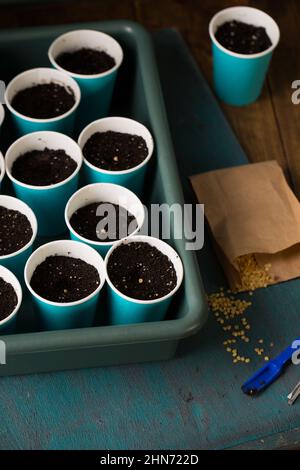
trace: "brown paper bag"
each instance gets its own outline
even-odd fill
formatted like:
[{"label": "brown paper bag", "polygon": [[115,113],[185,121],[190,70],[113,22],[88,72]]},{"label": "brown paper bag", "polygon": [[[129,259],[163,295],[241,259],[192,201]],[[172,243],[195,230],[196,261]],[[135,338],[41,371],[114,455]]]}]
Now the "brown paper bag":
[{"label": "brown paper bag", "polygon": [[272,279],[269,283],[276,283],[300,276],[300,204],[285,180],[284,174],[276,161],[269,161],[213,171],[197,175],[191,177],[191,182],[199,202],[204,204],[204,211],[217,246],[216,250],[226,274],[231,288],[235,288],[240,280],[239,266],[237,261],[240,256],[254,254],[257,264],[261,266],[271,264],[269,273]]}]

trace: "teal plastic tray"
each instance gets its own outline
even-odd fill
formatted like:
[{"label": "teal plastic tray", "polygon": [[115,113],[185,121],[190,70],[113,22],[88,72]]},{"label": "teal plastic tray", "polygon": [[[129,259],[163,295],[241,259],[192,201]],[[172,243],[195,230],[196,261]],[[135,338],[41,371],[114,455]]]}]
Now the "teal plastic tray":
[{"label": "teal plastic tray", "polygon": [[[162,322],[155,322],[124,326],[95,326],[90,328],[58,331],[38,331],[33,308],[29,296],[25,295],[23,306],[18,319],[18,333],[0,337],[7,344],[7,364],[0,367],[0,375],[7,375],[120,364],[136,362],[163,360],[173,357],[180,340],[198,331],[206,320],[207,310],[204,292],[195,252],[185,250],[185,241],[172,239],[171,243],[179,253],[184,263],[185,275],[184,284],[174,299],[166,320]],[[48,66],[47,49],[54,38],[67,31],[78,28],[91,28],[100,30],[112,35],[120,42],[124,50],[125,58],[116,87],[111,114],[126,116],[142,122],[153,132],[156,148],[154,163],[147,185],[148,191],[146,203],[184,203],[183,196],[169,130],[152,43],[149,34],[138,24],[127,21],[113,21],[4,31],[0,32],[0,58],[2,66],[2,79],[7,83],[13,76],[22,71],[33,67]],[[0,149],[4,151],[14,138],[11,132],[9,119],[6,119],[1,132]]]}]

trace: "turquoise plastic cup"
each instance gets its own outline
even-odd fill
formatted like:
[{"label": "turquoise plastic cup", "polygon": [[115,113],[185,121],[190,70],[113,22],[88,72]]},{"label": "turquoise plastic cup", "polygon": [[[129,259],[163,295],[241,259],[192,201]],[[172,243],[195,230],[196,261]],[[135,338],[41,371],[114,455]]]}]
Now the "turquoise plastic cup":
[{"label": "turquoise plastic cup", "polygon": [[1,186],[3,179],[5,175],[5,164],[3,156],[3,155],[0,151],[0,189],[1,191]]},{"label": "turquoise plastic cup", "polygon": [[[56,330],[78,328],[89,327],[93,325],[96,315],[101,315],[102,310],[100,297],[103,286],[105,282],[106,274],[104,262],[101,256],[92,248],[85,244],[79,242],[67,240],[59,240],[43,245],[36,250],[27,261],[24,272],[25,283],[31,294],[37,309],[42,326],[48,330]],[[66,256],[83,260],[96,268],[100,277],[100,283],[97,289],[88,296],[75,302],[63,303],[49,301],[38,295],[32,288],[30,284],[32,276],[37,266],[41,264],[47,257],[56,255],[61,256]]]},{"label": "turquoise plastic cup", "polygon": [[[70,135],[74,134],[75,126],[75,119],[76,111],[79,105],[81,97],[80,89],[76,81],[66,74],[60,71],[50,68],[35,68],[24,72],[16,76],[7,86],[5,94],[5,102],[12,115],[13,119],[18,135],[22,135],[38,131],[50,131],[61,132]],[[65,87],[66,89],[70,89],[74,92],[75,98],[75,102],[72,108],[62,115],[53,118],[43,119],[31,118],[20,113],[13,108],[11,104],[13,98],[19,91],[37,84],[44,84],[54,82]]]},{"label": "turquoise plastic cup", "polygon": [[148,154],[144,161],[138,165],[130,169],[121,171],[110,171],[98,168],[92,164],[84,157],[84,163],[83,167],[85,180],[87,184],[98,183],[111,183],[120,185],[129,189],[140,196],[143,191],[144,181],[148,164],[152,156],[154,148],[154,142],[151,134],[145,126],[134,120],[122,117],[108,117],[93,122],[86,127],[81,133],[78,140],[79,146],[83,150],[86,142],[94,133],[110,131],[133,134],[143,137],[148,147]]},{"label": "turquoise plastic cup", "polygon": [[36,238],[38,229],[37,222],[35,215],[29,206],[22,201],[16,198],[10,196],[4,195],[0,195],[0,206],[10,209],[19,211],[26,216],[30,223],[32,228],[33,233],[30,241],[23,247],[19,250],[13,253],[6,255],[0,257],[0,265],[4,266],[13,272],[18,278],[21,282],[23,279],[23,273],[24,267],[29,257],[32,252],[33,244]]},{"label": "turquoise plastic cup", "polygon": [[[137,235],[120,241],[115,244],[108,252],[105,259],[105,263],[107,275],[108,291],[108,299],[110,323],[113,325],[141,323],[145,322],[160,321],[164,319],[172,299],[172,298],[182,284],[184,271],[182,262],[179,256],[172,247],[160,239],[143,235]],[[169,258],[173,264],[177,275],[177,285],[170,293],[158,299],[152,300],[138,300],[127,296],[119,291],[110,280],[107,268],[109,259],[114,250],[122,244],[134,243],[137,242],[144,242],[154,246]]]},{"label": "turquoise plastic cup", "polygon": [[[69,198],[78,189],[79,172],[82,165],[82,153],[77,143],[67,136],[59,133],[46,131],[42,131],[25,135],[13,143],[8,149],[5,157],[6,165],[6,173],[12,182],[14,191],[18,198],[26,202],[33,210],[37,216],[39,228],[38,232],[40,236],[56,236],[65,233],[67,230],[64,219],[64,212],[66,204]],[[46,147],[53,149],[62,149],[77,163],[77,167],[71,176],[63,181],[50,186],[36,186],[23,183],[14,178],[12,174],[12,168],[14,163],[20,155],[33,150],[42,150]]]},{"label": "turquoise plastic cup", "polygon": [[17,318],[17,314],[20,308],[22,301],[22,289],[20,284],[18,280],[14,274],[4,266],[0,265],[0,277],[7,283],[11,284],[14,289],[17,296],[17,304],[11,314],[4,319],[0,321],[0,333],[3,334],[13,333],[16,328]]},{"label": "turquoise plastic cup", "polygon": [[[80,208],[95,202],[102,202],[116,204],[124,208],[136,217],[137,227],[131,232],[130,236],[137,234],[142,227],[145,219],[145,209],[139,198],[131,191],[121,186],[108,183],[96,183],[84,187],[78,190],[70,199],[67,204],[65,211],[65,220],[69,230],[71,239],[86,243],[91,246],[104,257],[110,248],[118,242],[110,242],[92,241],[78,234],[73,228],[70,223],[70,220],[73,214]],[[114,231],[116,227],[114,223],[110,230]],[[127,238],[127,233],[121,239]]]},{"label": "turquoise plastic cup", "polygon": [[[279,41],[280,35],[279,29],[276,23],[269,15],[258,9],[250,7],[235,7],[227,8],[217,13],[211,20],[209,26],[209,32],[212,43],[213,65],[213,74],[214,86],[216,93],[221,100],[228,104],[239,106],[247,105],[257,100],[261,92],[266,75],[273,52]],[[232,20],[236,20],[257,26],[265,27],[267,33],[272,43],[270,47],[264,51],[259,53],[246,55],[230,51],[223,47],[216,39],[215,34],[219,26],[224,23]]]},{"label": "turquoise plastic cup", "polygon": [[[112,37],[102,32],[94,30],[75,30],[64,34],[58,37],[51,45],[48,52],[48,56],[51,63],[56,69],[63,71],[76,80],[80,87],[82,94],[82,100],[79,109],[79,128],[80,130],[90,122],[96,119],[104,117],[108,115],[119,67],[121,66],[123,59],[123,52],[119,43]],[[73,73],[63,68],[56,62],[56,58],[62,53],[67,52],[72,52],[83,48],[89,48],[107,52],[112,57],[115,59],[115,66],[106,72],[90,75]]]}]

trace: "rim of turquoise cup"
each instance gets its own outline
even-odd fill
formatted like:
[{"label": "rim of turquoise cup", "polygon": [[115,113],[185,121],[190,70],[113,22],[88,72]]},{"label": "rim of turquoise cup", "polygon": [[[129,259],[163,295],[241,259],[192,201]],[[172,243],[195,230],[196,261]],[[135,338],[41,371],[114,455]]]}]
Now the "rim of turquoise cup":
[{"label": "rim of turquoise cup", "polygon": [[[123,61],[124,56],[122,48],[118,41],[117,41],[111,36],[101,31],[94,30],[90,29],[80,29],[67,32],[61,35],[54,40],[50,46],[48,50],[48,56],[49,60],[53,66],[55,68],[70,75],[71,77],[89,80],[93,79],[107,76],[111,74],[120,67]],[[110,69],[104,72],[95,74],[81,74],[72,72],[60,66],[56,61],[53,54],[53,50],[58,43],[68,36],[80,33],[96,33],[101,37],[109,38],[119,49],[120,54],[120,58],[117,60],[115,56],[116,64]]]},{"label": "rim of turquoise cup", "polygon": [[[8,149],[6,153],[5,159],[6,173],[9,179],[16,184],[25,188],[42,191],[46,190],[55,189],[61,186],[66,184],[74,178],[79,172],[82,166],[83,161],[82,154],[81,150],[78,144],[70,137],[64,134],[58,132],[50,131],[37,131],[32,133],[24,135],[12,143]],[[9,158],[10,160],[10,155],[15,146],[19,145],[19,143],[23,141],[28,140],[34,136],[38,139],[38,137],[44,134],[50,134],[54,136],[58,135],[68,141],[73,145],[77,147],[81,156],[80,162],[79,163],[76,161],[77,166],[73,173],[67,178],[59,182],[52,185],[42,186],[32,185],[22,182],[18,180],[13,176],[11,172]],[[70,155],[71,159],[73,157]],[[18,158],[17,157],[14,161]]]},{"label": "rim of turquoise cup", "polygon": [[[262,10],[253,7],[243,6],[235,6],[227,8],[221,10],[214,15],[210,21],[209,26],[209,33],[210,37],[213,42],[217,47],[228,55],[238,58],[245,59],[254,59],[259,58],[270,53],[277,47],[280,37],[280,31],[278,25],[274,19],[269,15]],[[220,44],[217,40],[215,36],[215,31],[214,29],[216,20],[226,12],[228,13],[244,9],[242,10],[246,10],[251,11],[265,17],[268,21],[272,22],[277,34],[276,41],[267,49],[259,53],[251,54],[243,54],[234,52],[227,49]],[[232,20],[237,19],[233,17]]]},{"label": "rim of turquoise cup", "polygon": [[3,155],[1,151],[0,152],[0,183],[1,183],[4,177],[5,173],[5,163]]},{"label": "rim of turquoise cup", "polygon": [[[34,251],[28,259],[25,266],[24,271],[24,277],[25,283],[28,289],[32,295],[40,301],[44,303],[49,305],[54,306],[65,308],[71,307],[79,305],[88,301],[94,297],[99,294],[105,283],[106,279],[106,273],[105,264],[103,259],[99,253],[93,248],[81,242],[70,240],[56,240],[42,245]],[[48,300],[37,294],[31,286],[28,277],[28,269],[30,265],[38,253],[50,247],[59,247],[60,245],[65,246],[67,245],[75,247],[77,245],[78,247],[83,246],[92,253],[94,259],[98,261],[92,266],[96,267],[95,264],[97,264],[97,270],[99,274],[100,279],[100,283],[96,290],[87,296],[83,298],[73,302],[56,302]],[[53,254],[45,254],[44,260],[49,256],[62,255],[54,250]],[[76,256],[86,262],[86,260],[78,255],[72,254],[72,257]]]},{"label": "rim of turquoise cup", "polygon": [[[4,97],[6,104],[11,113],[27,121],[37,123],[44,123],[44,124],[58,121],[64,119],[70,115],[76,110],[80,103],[81,99],[81,92],[79,86],[74,79],[67,74],[62,71],[56,69],[44,67],[40,67],[27,70],[19,74],[12,79],[7,86]],[[21,113],[14,109],[10,102],[12,98],[9,99],[9,95],[12,87],[16,81],[28,74],[40,71],[38,70],[48,71],[51,76],[53,73],[57,76],[57,80],[54,78],[47,81],[47,83],[54,81],[59,82],[67,87],[71,87],[74,93],[75,99],[75,103],[69,110],[62,114],[58,116],[50,118],[45,119],[37,118],[33,118],[25,115]],[[66,77],[72,81],[72,85],[67,84],[65,83]],[[18,90],[20,91],[27,87],[22,87]],[[39,83],[37,80],[33,83]]]},{"label": "rim of turquoise cup", "polygon": [[5,267],[1,265],[0,266],[0,278],[12,285],[14,289],[17,296],[18,301],[16,306],[12,312],[6,317],[4,319],[0,320],[0,327],[4,326],[7,323],[17,314],[20,308],[22,302],[23,294],[22,289],[20,283],[17,278],[10,270]]},{"label": "rim of turquoise cup", "polygon": [[[149,305],[159,303],[164,301],[170,298],[177,292],[181,285],[183,281],[184,273],[184,269],[182,261],[179,255],[173,247],[164,241],[158,238],[145,235],[136,235],[118,241],[115,245],[111,247],[107,254],[105,258],[106,280],[111,289],[119,296],[125,300],[134,303],[144,305]],[[156,299],[150,300],[142,300],[130,297],[124,294],[118,290],[110,280],[107,267],[109,259],[113,251],[123,244],[135,243],[138,242],[144,242],[157,247],[162,253],[167,255],[173,264],[176,271],[177,277],[177,283],[174,289],[164,296]],[[166,251],[172,255],[172,259],[166,252]],[[174,261],[176,259],[176,267]]]},{"label": "rim of turquoise cup", "polygon": [[[2,260],[5,260],[16,256],[20,254],[30,247],[35,241],[37,235],[38,225],[36,217],[32,210],[26,203],[19,199],[11,196],[0,194],[0,205],[3,205],[3,207],[8,207],[5,205],[5,201],[14,201],[17,205],[11,210],[18,210],[27,217],[31,225],[32,230],[33,234],[29,242],[19,250],[9,254],[0,256],[0,265]],[[31,219],[30,221],[26,213],[29,213]],[[24,212],[20,209],[23,208]]]},{"label": "rim of turquoise cup", "polygon": [[[80,147],[83,154],[83,148],[86,142],[82,143],[85,133],[87,133],[91,127],[95,126],[102,123],[115,120],[121,120],[129,125],[134,123],[135,125],[137,124],[143,130],[143,134],[148,136],[150,144],[150,150],[148,147],[148,154],[146,158],[138,165],[133,167],[126,170],[113,171],[100,168],[94,165],[87,160],[84,155],[83,155],[83,159],[84,163],[92,169],[98,172],[103,174],[114,175],[124,175],[132,173],[138,170],[147,164],[151,158],[153,154],[154,148],[154,140],[152,135],[148,128],[138,121],[132,119],[119,116],[109,116],[111,117],[102,118],[94,121],[88,124],[81,132],[78,138],[78,143]],[[130,133],[130,129],[125,132]],[[98,132],[96,129],[94,133]],[[121,132],[120,130],[115,132]]]},{"label": "rim of turquoise cup", "polygon": [[[68,228],[70,232],[71,232],[83,242],[96,247],[103,247],[103,248],[115,245],[116,243],[125,239],[125,238],[129,238],[137,234],[142,227],[145,219],[145,213],[144,208],[142,203],[136,194],[127,188],[116,184],[110,183],[94,183],[89,185],[88,185],[81,188],[72,195],[67,204],[65,210],[65,221]],[[114,187],[117,193],[120,189],[123,191],[128,193],[131,197],[134,196],[141,207],[143,211],[141,223],[138,223],[137,229],[132,232],[128,237],[124,237],[119,240],[105,242],[90,240],[78,234],[73,228],[70,223],[70,216],[68,215],[69,207],[71,203],[76,198],[90,188],[96,188],[99,187]],[[109,203],[111,201],[104,201]],[[127,209],[126,207],[123,208]]]}]

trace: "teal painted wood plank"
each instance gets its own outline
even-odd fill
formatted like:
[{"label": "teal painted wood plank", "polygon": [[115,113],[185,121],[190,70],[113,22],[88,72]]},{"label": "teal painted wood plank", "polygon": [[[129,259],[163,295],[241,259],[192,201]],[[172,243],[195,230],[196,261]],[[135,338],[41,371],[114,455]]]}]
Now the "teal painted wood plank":
[{"label": "teal painted wood plank", "polygon": [[[225,335],[212,317],[200,334],[182,343],[175,359],[168,362],[15,377],[1,378],[0,397],[0,449],[138,449],[247,448],[270,448],[297,444],[299,438],[300,416],[300,401],[292,407],[287,406],[286,394],[300,377],[300,368],[290,367],[286,374],[261,396],[254,399],[244,396],[240,390],[241,383],[260,364],[256,356],[250,365],[233,365],[230,356],[225,353],[222,344]],[[189,56],[179,35],[174,31],[167,30],[154,35],[159,65],[175,147],[188,201],[194,198],[187,179],[190,174],[216,167],[246,162],[246,158],[209,91],[205,82]],[[255,294],[251,311],[251,337],[274,341],[274,354],[300,333],[300,280],[259,291]],[[207,291],[213,291],[225,282],[207,236],[205,247],[198,256]]]}]

